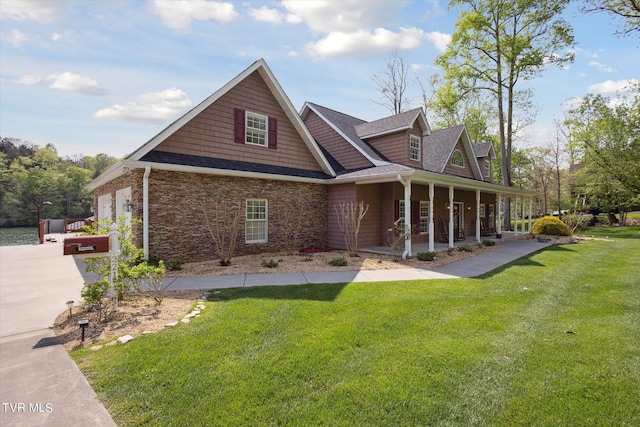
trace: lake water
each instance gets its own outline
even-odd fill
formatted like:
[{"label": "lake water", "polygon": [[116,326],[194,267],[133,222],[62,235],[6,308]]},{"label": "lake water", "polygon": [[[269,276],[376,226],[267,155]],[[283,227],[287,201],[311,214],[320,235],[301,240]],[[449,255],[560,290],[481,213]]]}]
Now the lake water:
[{"label": "lake water", "polygon": [[16,227],[14,228],[0,228],[0,246],[6,246],[25,245],[38,244],[38,227]]}]

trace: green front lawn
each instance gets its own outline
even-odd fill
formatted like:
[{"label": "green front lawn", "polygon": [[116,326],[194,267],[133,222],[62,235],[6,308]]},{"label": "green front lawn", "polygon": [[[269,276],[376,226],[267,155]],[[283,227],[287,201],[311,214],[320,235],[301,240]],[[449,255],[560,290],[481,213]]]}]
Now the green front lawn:
[{"label": "green front lawn", "polygon": [[207,309],[191,323],[139,338],[125,346],[106,347],[98,351],[78,350],[71,353],[119,425],[234,426],[287,425],[291,426],[544,425],[640,426],[640,227],[609,229],[610,241],[587,241],[575,245],[553,246],[476,279],[292,286],[226,290],[213,293]]}]

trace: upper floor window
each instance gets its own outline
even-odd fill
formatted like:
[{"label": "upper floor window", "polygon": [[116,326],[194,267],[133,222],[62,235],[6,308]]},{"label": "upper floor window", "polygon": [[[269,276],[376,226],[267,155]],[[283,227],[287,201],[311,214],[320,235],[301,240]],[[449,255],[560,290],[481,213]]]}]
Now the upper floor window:
[{"label": "upper floor window", "polygon": [[249,112],[246,112],[246,120],[245,143],[263,146],[267,145],[268,126],[267,122],[268,122],[267,116]]},{"label": "upper floor window", "polygon": [[248,111],[242,109],[234,108],[234,141],[238,143],[266,147],[273,149],[277,149],[277,122],[276,118],[261,114]]},{"label": "upper floor window", "polygon": [[462,154],[460,150],[455,150],[452,155],[451,160],[451,164],[455,166],[462,167],[464,167],[464,159]]},{"label": "upper floor window", "polygon": [[420,161],[421,144],[421,140],[420,137],[413,135],[410,136],[409,149],[409,156],[410,160],[419,161]]},{"label": "upper floor window", "polygon": [[485,165],[484,163],[485,171],[484,170],[485,177],[490,177],[491,173],[491,164],[490,160],[486,159],[485,160]]}]

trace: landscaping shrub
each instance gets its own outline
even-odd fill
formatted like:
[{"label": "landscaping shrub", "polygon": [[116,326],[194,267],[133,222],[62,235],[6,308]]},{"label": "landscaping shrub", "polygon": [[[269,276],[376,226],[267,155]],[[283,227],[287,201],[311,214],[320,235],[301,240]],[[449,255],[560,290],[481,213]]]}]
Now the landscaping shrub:
[{"label": "landscaping shrub", "polygon": [[168,270],[173,271],[182,270],[182,267],[185,261],[174,259],[171,260],[167,261],[165,265],[167,269]]},{"label": "landscaping shrub", "polygon": [[465,252],[472,252],[473,250],[473,249],[470,245],[466,244],[464,244],[457,247],[458,251]]},{"label": "landscaping shrub", "polygon": [[278,266],[278,262],[272,258],[268,260],[262,260],[261,265],[262,267],[273,268],[274,268]]},{"label": "landscaping shrub", "polygon": [[425,252],[418,252],[416,256],[418,260],[423,261],[432,261],[436,259],[436,257],[437,253],[433,251],[429,251]]},{"label": "landscaping shrub", "polygon": [[487,247],[493,246],[497,243],[495,241],[488,239],[486,239],[482,241],[482,244]]},{"label": "landscaping shrub", "polygon": [[347,260],[343,257],[336,257],[329,261],[329,263],[330,265],[335,266],[345,266],[348,264]]},{"label": "landscaping shrub", "polygon": [[558,218],[551,216],[546,216],[540,219],[539,219],[533,224],[532,231],[533,234],[541,234],[559,236],[569,236],[570,232],[568,226]]}]

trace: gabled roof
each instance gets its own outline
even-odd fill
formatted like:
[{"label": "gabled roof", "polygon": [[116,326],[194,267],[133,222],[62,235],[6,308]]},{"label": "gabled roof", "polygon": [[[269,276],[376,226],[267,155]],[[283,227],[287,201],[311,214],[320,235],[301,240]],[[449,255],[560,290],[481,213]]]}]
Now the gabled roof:
[{"label": "gabled roof", "polygon": [[311,110],[316,114],[336,132],[374,165],[379,166],[389,163],[388,159],[368,144],[358,137],[354,127],[367,122],[365,121],[310,102],[306,102],[300,115],[303,121]]},{"label": "gabled roof", "polygon": [[370,122],[367,122],[355,125],[355,130],[359,138],[364,139],[380,136],[412,128],[417,119],[420,123],[423,130],[423,136],[428,136],[431,132],[426,117],[422,108],[417,108],[412,110]]},{"label": "gabled roof", "polygon": [[474,175],[478,180],[482,180],[482,174],[476,158],[474,150],[464,124],[434,131],[427,137],[424,140],[423,160],[424,168],[428,171],[439,173],[443,173],[448,161],[452,154],[459,139],[461,139],[465,148]]},{"label": "gabled roof", "polygon": [[308,148],[315,159],[325,173],[332,176],[336,174],[297,113],[288,97],[263,59],[259,59],[213,94],[184,115],[175,121],[127,157],[126,160],[138,161],[174,133],[182,127],[254,72],[258,72]]},{"label": "gabled roof", "polygon": [[491,142],[481,142],[483,143],[472,144],[474,151],[476,157],[479,158],[484,157],[488,157],[492,160],[496,159],[496,155],[495,151]]}]

